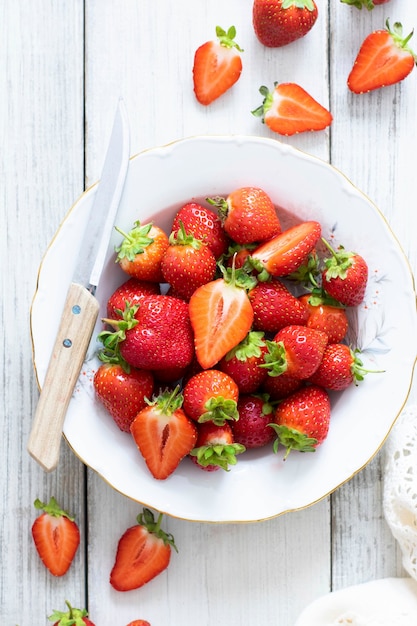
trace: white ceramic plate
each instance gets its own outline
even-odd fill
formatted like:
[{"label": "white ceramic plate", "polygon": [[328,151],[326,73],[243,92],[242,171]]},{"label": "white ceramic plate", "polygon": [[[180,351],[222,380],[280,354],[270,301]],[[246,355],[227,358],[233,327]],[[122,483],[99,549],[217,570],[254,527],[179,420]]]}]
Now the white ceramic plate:
[{"label": "white ceramic plate", "polygon": [[[94,356],[86,361],[70,404],[64,427],[65,438],[75,453],[115,489],[136,501],[176,517],[196,521],[225,522],[246,522],[265,519],[313,504],[333,491],[365,466],[380,448],[407,399],[417,352],[416,304],[413,280],[408,263],[396,239],[378,209],[339,172],[324,162],[271,139],[239,136],[222,137],[195,137],[144,152],[132,158],[116,225],[127,231],[138,218],[143,223],[151,220],[169,230],[175,208],[188,201],[226,193],[240,186],[256,185],[268,192],[276,204],[303,219],[316,219],[322,224],[323,236],[358,252],[368,261],[370,275],[365,301],[351,318],[352,336],[368,369],[385,370],[384,374],[368,375],[362,384],[333,397],[331,425],[327,440],[312,454],[291,453],[284,463],[282,454],[275,455],[268,449],[246,452],[229,472],[206,473],[195,467],[189,459],[184,459],[177,471],[164,482],[151,477],[130,435],[121,432],[94,397],[91,379],[99,361]],[[97,187],[93,185],[73,206],[52,241],[41,264],[38,284],[31,311],[31,324],[35,368],[40,386],[42,385],[83,232]],[[114,262],[113,249],[120,239],[116,231],[109,252],[104,276],[97,293],[104,314],[107,297],[127,278]]]}]

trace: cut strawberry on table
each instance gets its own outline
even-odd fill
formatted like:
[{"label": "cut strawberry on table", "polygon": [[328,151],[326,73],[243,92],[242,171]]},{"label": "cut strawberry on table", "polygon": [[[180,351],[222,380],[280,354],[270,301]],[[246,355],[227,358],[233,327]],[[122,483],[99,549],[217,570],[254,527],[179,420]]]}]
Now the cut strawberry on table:
[{"label": "cut strawberry on table", "polygon": [[176,234],[172,232],[169,238],[169,245],[164,254],[161,263],[161,270],[165,282],[170,284],[171,288],[181,297],[188,300],[196,289],[202,285],[214,279],[217,267],[215,257],[210,248],[192,235],[186,233],[183,223],[180,221],[180,227]]},{"label": "cut strawberry on table", "polygon": [[270,240],[262,244],[254,250],[250,256],[249,262],[259,273],[258,278],[261,282],[268,280],[272,276],[278,277],[289,275],[299,267],[314,248],[321,234],[321,226],[319,222],[315,221],[306,221],[298,224],[284,231]]},{"label": "cut strawberry on table", "polygon": [[227,252],[230,241],[224,230],[219,217],[215,212],[207,208],[196,202],[188,202],[178,210],[174,218],[170,232],[176,234],[180,227],[181,221],[187,234],[192,234],[197,239],[201,241],[209,247],[213,253],[216,259],[218,259]]},{"label": "cut strawberry on table", "polygon": [[40,516],[36,518],[32,526],[32,535],[36,549],[42,561],[49,571],[55,576],[63,576],[68,570],[74,558],[80,542],[80,534],[78,526],[71,515],[66,511],[60,508],[55,498],[51,497],[49,503],[44,503],[37,499],[35,500],[34,505],[37,510],[42,510],[43,512]]},{"label": "cut strawberry on table", "polygon": [[69,611],[63,612],[55,610],[48,618],[50,621],[54,622],[54,626],[95,626],[93,622],[88,618],[88,613],[86,609],[80,609],[72,607],[70,603],[67,600],[66,603]]},{"label": "cut strawberry on table", "polygon": [[305,36],[313,27],[318,17],[318,11],[316,3],[312,0],[254,0],[252,12],[252,20],[255,33],[260,42],[267,47],[279,47],[284,46]]},{"label": "cut strawberry on table", "polygon": [[172,547],[177,550],[173,536],[161,529],[162,514],[160,512],[156,521],[152,512],[146,508],[137,517],[137,524],[127,529],[119,539],[114,564],[110,574],[110,584],[118,591],[125,592],[141,587],[163,572],[170,563]]},{"label": "cut strawberry on table", "polygon": [[217,39],[206,42],[197,49],[194,56],[193,73],[194,92],[197,99],[202,105],[209,105],[232,87],[239,80],[242,70],[242,61],[240,53],[244,52],[235,41],[236,29],[232,26],[226,31],[217,25],[216,30]]},{"label": "cut strawberry on table", "polygon": [[205,422],[198,425],[198,437],[195,448],[190,453],[191,458],[195,464],[205,471],[215,471],[221,468],[222,470],[229,471],[229,465],[236,465],[237,461],[236,456],[244,452],[245,448],[243,445],[234,441],[233,432],[231,427],[227,422],[222,425],[217,425],[212,422]]},{"label": "cut strawberry on table", "polygon": [[330,423],[331,409],[330,400],[327,391],[317,386],[312,385],[295,392],[278,404],[271,424],[277,435],[277,439],[274,442],[274,452],[278,451],[280,444],[286,448],[285,459],[292,449],[302,452],[313,452],[327,437]]},{"label": "cut strawberry on table", "polygon": [[159,480],[164,480],[173,473],[183,459],[195,445],[197,434],[196,426],[182,410],[183,396],[179,392],[179,385],[173,391],[168,389],[148,402],[148,406],[140,411],[131,424],[131,432],[134,440],[147,466],[153,477]]},{"label": "cut strawberry on table", "polygon": [[223,271],[223,277],[210,282],[197,289],[190,298],[189,305],[189,313],[194,335],[195,350],[197,359],[203,369],[211,368],[246,336],[252,326],[253,318],[253,310],[247,294],[247,284],[253,285],[246,273],[232,267]]},{"label": "cut strawberry on table", "polygon": [[152,373],[147,370],[139,370],[132,368],[127,372],[121,364],[117,363],[103,363],[96,372],[93,379],[93,384],[96,396],[110,414],[120,430],[130,433],[130,425],[140,410],[146,406],[146,402],[145,398],[151,398],[154,387],[154,379]]},{"label": "cut strawberry on table", "polygon": [[360,94],[398,83],[408,76],[414,68],[416,61],[416,56],[408,44],[413,34],[413,30],[404,38],[402,24],[396,21],[391,30],[388,19],[386,21],[386,28],[374,31],[367,36],[361,46],[347,80],[347,85],[352,92]]},{"label": "cut strawberry on table", "polygon": [[261,86],[259,90],[264,99],[261,105],[251,112],[254,116],[258,117],[274,132],[284,136],[289,136],[303,132],[324,130],[331,124],[333,119],[332,114],[309,94],[306,90],[296,83],[280,83],[274,82],[275,87],[272,92],[265,86]]},{"label": "cut strawberry on table", "polygon": [[241,187],[228,194],[227,198],[206,198],[212,206],[216,206],[225,231],[234,242],[241,245],[245,245],[268,240],[281,232],[281,225],[274,205],[268,194],[258,187]]},{"label": "cut strawberry on table", "polygon": [[169,244],[168,237],[164,231],[159,227],[152,224],[152,223],[141,225],[140,221],[136,221],[133,228],[127,233],[116,226],[116,229],[124,238],[120,246],[116,248],[117,255],[116,260],[119,264],[122,270],[129,275],[141,280],[149,281],[158,283],[163,281],[161,269],[161,261],[164,253]]},{"label": "cut strawberry on table", "polygon": [[325,268],[322,273],[322,287],[326,293],[340,303],[346,306],[358,306],[363,301],[366,289],[368,277],[368,267],[366,262],[361,255],[354,252],[347,251],[341,245],[336,251],[326,240],[322,239],[332,256],[324,260]]},{"label": "cut strawberry on table", "polygon": [[237,407],[237,403],[239,392],[238,386],[232,377],[222,371],[214,369],[209,369],[198,373],[191,377],[184,386],[183,393],[183,408],[187,416],[200,423],[208,421],[212,421],[217,425],[222,425],[227,420],[233,420],[238,419]]}]

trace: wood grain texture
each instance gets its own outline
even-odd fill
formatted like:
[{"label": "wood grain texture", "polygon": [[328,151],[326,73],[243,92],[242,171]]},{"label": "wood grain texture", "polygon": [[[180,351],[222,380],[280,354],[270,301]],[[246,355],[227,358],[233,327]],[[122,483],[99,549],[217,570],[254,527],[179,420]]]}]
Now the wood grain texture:
[{"label": "wood grain texture", "polygon": [[[415,108],[417,85],[415,72],[401,84],[358,97],[348,92],[345,81],[362,39],[371,29],[383,27],[386,17],[402,22],[407,33],[417,22],[416,0],[393,0],[371,12],[359,11],[333,0],[319,0],[319,21],[305,38],[277,51],[263,48],[255,38],[251,23],[252,0],[184,0],[177,4],[143,0],[74,0],[70,3],[39,0],[18,3],[8,0],[2,4],[0,24],[0,112],[2,143],[0,160],[1,192],[1,284],[0,325],[3,343],[1,416],[3,433],[0,452],[2,461],[0,538],[3,546],[0,593],[0,622],[6,626],[47,623],[45,615],[64,607],[65,598],[77,607],[87,605],[96,626],[124,625],[134,618],[148,619],[153,626],[211,625],[238,626],[242,624],[292,626],[301,610],[314,599],[328,591],[378,577],[402,575],[400,553],[384,520],[382,508],[384,449],[360,472],[331,496],[309,508],[257,524],[241,525],[198,524],[166,517],[166,529],[174,534],[179,550],[167,571],[142,589],[120,595],[107,583],[119,536],[134,520],[141,507],[110,488],[97,474],[85,469],[65,445],[57,471],[47,476],[26,453],[26,445],[38,396],[32,364],[29,312],[41,257],[64,215],[83,190],[99,178],[117,99],[123,95],[129,112],[132,154],[189,135],[235,133],[274,137],[250,112],[260,104],[259,86],[292,80],[300,83],[334,113],[330,130],[277,139],[333,163],[380,208],[399,240],[414,272],[417,268],[415,199],[417,195],[415,170],[417,131]],[[204,41],[213,37],[217,23],[225,28],[234,23],[243,52],[244,70],[236,87],[208,108],[197,104],[192,92],[191,71],[194,50]],[[52,495],[75,514],[82,530],[82,545],[67,576],[54,580],[40,563],[29,535],[36,497],[46,500]],[[417,400],[414,384],[408,402]]]}]

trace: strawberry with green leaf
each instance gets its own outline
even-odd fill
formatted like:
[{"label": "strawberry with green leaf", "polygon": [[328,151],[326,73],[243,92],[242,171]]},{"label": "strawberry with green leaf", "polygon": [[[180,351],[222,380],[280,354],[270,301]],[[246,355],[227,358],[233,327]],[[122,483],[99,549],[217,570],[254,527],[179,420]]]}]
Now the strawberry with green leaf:
[{"label": "strawberry with green leaf", "polygon": [[254,0],[252,11],[252,20],[255,33],[259,41],[264,45],[268,47],[282,47],[305,36],[313,27],[318,17],[318,9],[314,0]]},{"label": "strawberry with green leaf", "polygon": [[121,244],[116,249],[117,255],[116,260],[119,264],[122,270],[129,275],[141,280],[159,283],[163,281],[161,269],[161,262],[165,251],[169,244],[168,237],[164,231],[159,227],[150,223],[141,225],[140,221],[136,221],[133,227],[129,232],[125,232],[117,226],[116,229],[124,238]]},{"label": "strawberry with green leaf", "polygon": [[[309,379],[311,383],[333,391],[341,391],[347,388],[353,384],[357,385],[361,381],[363,381],[365,374],[372,372],[364,368],[360,355],[359,349],[352,350],[349,346],[342,343],[334,343],[328,345],[324,351],[323,358],[318,368]],[[374,373],[378,372],[375,369]]]},{"label": "strawberry with green leaf", "polygon": [[205,422],[198,425],[198,436],[195,448],[190,452],[190,456],[193,462],[203,470],[210,472],[222,469],[229,472],[230,466],[236,465],[237,461],[236,456],[244,452],[245,448],[241,443],[235,443],[232,429],[228,422],[221,425],[210,422]]},{"label": "strawberry with green leaf", "polygon": [[267,372],[259,366],[264,363],[264,355],[267,351],[267,347],[264,338],[264,333],[259,331],[250,331],[246,337],[234,348],[230,351],[219,361],[218,368],[223,372],[232,377],[239,389],[239,393],[253,393],[258,389],[266,377]]},{"label": "strawberry with green leaf", "polygon": [[368,277],[368,266],[364,258],[358,253],[346,250],[343,246],[339,246],[336,251],[326,240],[322,239],[331,255],[324,260],[325,268],[322,272],[322,287],[325,292],[335,300],[345,306],[351,307],[360,305],[364,298]]},{"label": "strawberry with green leaf", "polygon": [[179,390],[179,385],[173,390],[167,389],[151,400],[147,400],[147,406],[139,412],[133,421],[130,429],[134,440],[152,476],[159,480],[165,480],[174,472],[182,460],[195,445],[197,434],[196,426],[188,417],[182,408],[183,397]]},{"label": "strawberry with green leaf", "polygon": [[154,515],[148,508],[144,508],[142,512],[137,517],[137,524],[127,529],[120,538],[117,547],[115,559],[110,575],[110,583],[115,590],[125,592],[139,588],[146,584],[164,571],[170,563],[172,547],[178,552],[173,535],[165,532],[160,526],[164,515],[160,512],[156,521]]},{"label": "strawberry with green leaf", "polygon": [[217,25],[216,30],[216,39],[205,42],[195,51],[193,66],[193,79],[194,91],[196,98],[200,104],[207,106],[220,97],[234,85],[240,77],[242,70],[241,47],[235,42],[236,30],[233,25],[226,31]]},{"label": "strawberry with green leaf", "polygon": [[238,419],[237,407],[237,403],[239,395],[239,389],[233,378],[227,374],[217,369],[208,369],[200,372],[189,378],[183,389],[183,398],[184,396],[183,408],[187,416],[200,423],[210,421],[218,425],[224,424],[226,420],[233,420]]},{"label": "strawberry with green leaf", "polygon": [[327,334],[329,343],[339,343],[345,338],[349,324],[345,307],[319,289],[314,290],[310,293],[299,296],[299,300],[307,307],[308,315],[306,325],[311,328],[325,332]]},{"label": "strawberry with green leaf", "polygon": [[199,203],[193,201],[185,204],[175,214],[171,229],[171,233],[175,234],[179,231],[181,222],[187,234],[192,235],[210,248],[210,249],[217,260],[227,251],[229,244],[229,239],[224,230],[219,216],[212,210],[203,206]]},{"label": "strawberry with green leaf", "polygon": [[55,610],[48,618],[50,621],[54,622],[54,626],[95,626],[93,622],[88,618],[88,613],[86,609],[80,609],[72,607],[68,601],[65,601],[69,611],[63,612]]}]

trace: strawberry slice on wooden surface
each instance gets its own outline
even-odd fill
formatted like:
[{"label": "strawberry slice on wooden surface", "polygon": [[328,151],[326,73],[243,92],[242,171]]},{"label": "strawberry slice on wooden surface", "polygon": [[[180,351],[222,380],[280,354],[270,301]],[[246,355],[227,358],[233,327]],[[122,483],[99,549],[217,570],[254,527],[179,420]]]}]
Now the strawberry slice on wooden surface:
[{"label": "strawberry slice on wooden surface", "polygon": [[54,626],[95,626],[93,622],[88,618],[88,613],[86,609],[80,609],[72,607],[70,603],[67,600],[66,603],[69,611],[63,612],[55,610],[52,615],[48,617],[49,620],[54,622]]},{"label": "strawberry slice on wooden surface", "polygon": [[315,221],[306,221],[289,228],[270,240],[265,242],[255,249],[248,260],[259,273],[258,280],[263,281],[268,280],[270,276],[287,276],[293,272],[301,265],[312,250],[320,237],[321,233],[321,226],[319,222]]},{"label": "strawberry slice on wooden surface", "polygon": [[223,277],[210,282],[198,288],[191,297],[189,303],[189,313],[194,335],[195,350],[197,359],[203,369],[211,368],[246,336],[252,326],[253,318],[253,310],[249,300],[245,286],[249,278],[246,274],[241,274],[233,267],[223,271]]},{"label": "strawberry slice on wooden surface", "polygon": [[413,30],[408,36],[404,37],[402,24],[396,21],[391,30],[388,19],[386,22],[386,29],[375,30],[366,37],[361,46],[347,80],[347,84],[350,90],[357,94],[364,93],[400,82],[410,74],[416,63],[416,56],[408,44],[413,34]]},{"label": "strawberry slice on wooden surface", "polygon": [[267,47],[279,47],[284,46],[305,36],[313,28],[318,16],[318,11],[316,3],[312,0],[254,0],[252,12],[252,20],[255,33],[260,42]]},{"label": "strawberry slice on wooden surface", "polygon": [[206,42],[197,49],[194,56],[193,71],[194,92],[197,99],[202,105],[209,105],[232,87],[240,77],[242,70],[242,61],[240,53],[244,52],[235,41],[236,29],[232,26],[226,31],[217,25],[216,30],[217,39]]},{"label": "strawberry slice on wooden surface", "polygon": [[186,415],[182,409],[183,398],[178,386],[173,390],[167,389],[148,402],[148,406],[140,411],[131,424],[131,432],[134,440],[147,466],[153,477],[159,480],[164,480],[174,472],[182,460],[195,445],[197,434],[196,426]]},{"label": "strawberry slice on wooden surface", "polygon": [[299,300],[306,306],[308,313],[307,326],[314,329],[323,331],[327,334],[329,343],[336,343],[340,342],[345,338],[349,325],[345,307],[319,290],[319,295],[314,292],[299,296]]},{"label": "strawberry slice on wooden surface", "polygon": [[171,548],[177,549],[172,535],[163,531],[161,525],[163,514],[160,512],[156,521],[152,512],[145,507],[137,517],[137,524],[127,529],[119,539],[114,564],[110,574],[110,583],[115,590],[124,592],[139,588],[147,583],[161,573],[168,567],[171,557]]},{"label": "strawberry slice on wooden surface", "polygon": [[333,119],[332,114],[309,94],[306,90],[296,83],[280,83],[274,82],[275,87],[272,92],[265,86],[261,86],[259,90],[264,99],[261,105],[251,112],[254,116],[258,117],[274,132],[284,136],[289,136],[303,132],[324,130],[331,124]]},{"label": "strawberry slice on wooden surface", "polygon": [[34,503],[35,508],[44,512],[36,518],[32,526],[32,535],[36,549],[42,561],[49,571],[55,576],[63,576],[68,570],[74,558],[80,542],[80,534],[79,529],[74,519],[68,512],[61,509],[54,497],[51,497],[49,503],[43,503],[37,498]]}]

